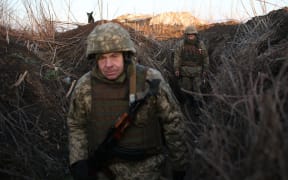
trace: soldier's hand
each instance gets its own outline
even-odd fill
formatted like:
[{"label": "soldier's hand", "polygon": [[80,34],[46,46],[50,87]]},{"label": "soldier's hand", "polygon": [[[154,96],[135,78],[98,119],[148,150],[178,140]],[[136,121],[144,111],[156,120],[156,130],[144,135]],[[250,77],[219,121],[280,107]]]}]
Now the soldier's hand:
[{"label": "soldier's hand", "polygon": [[202,76],[206,78],[208,74],[207,73],[206,71],[203,71]]},{"label": "soldier's hand", "polygon": [[80,180],[89,179],[89,171],[88,164],[86,160],[82,160],[78,161],[74,163],[70,166],[70,171],[72,176],[74,180]]},{"label": "soldier's hand", "polygon": [[181,76],[180,75],[180,72],[179,71],[175,71],[176,78],[177,77]]}]

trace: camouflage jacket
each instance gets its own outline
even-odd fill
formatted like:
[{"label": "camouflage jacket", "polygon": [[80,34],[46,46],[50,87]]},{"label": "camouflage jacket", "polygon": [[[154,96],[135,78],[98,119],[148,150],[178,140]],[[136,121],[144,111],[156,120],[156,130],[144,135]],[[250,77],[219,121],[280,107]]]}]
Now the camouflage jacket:
[{"label": "camouflage jacket", "polygon": [[[156,99],[157,111],[163,130],[163,134],[165,142],[168,147],[170,159],[172,160],[174,169],[182,170],[187,167],[188,161],[188,149],[185,140],[185,124],[184,117],[179,108],[179,105],[169,85],[163,78],[159,71],[149,68],[146,75],[146,80],[156,79],[160,79],[159,92]],[[91,86],[91,75],[94,75],[92,70],[81,77],[78,81],[73,92],[71,99],[67,122],[69,133],[69,147],[70,155],[69,153],[70,164],[88,157],[87,127],[88,118],[90,117],[91,109],[91,101],[92,97]],[[144,111],[148,111],[149,107],[144,103],[141,108],[141,112],[136,113],[147,114],[147,115],[141,117],[148,119],[149,113]]]},{"label": "camouflage jacket", "polygon": [[190,76],[199,75],[201,72],[206,71],[208,70],[209,64],[209,58],[207,50],[203,41],[200,41],[198,45],[197,49],[201,50],[201,56],[197,59],[193,59],[192,55],[191,58],[192,59],[187,60],[191,62],[191,65],[185,63],[182,57],[182,54],[185,46],[184,39],[183,39],[181,40],[180,40],[176,47],[174,55],[174,70],[176,71],[180,71],[180,75],[186,76]]}]

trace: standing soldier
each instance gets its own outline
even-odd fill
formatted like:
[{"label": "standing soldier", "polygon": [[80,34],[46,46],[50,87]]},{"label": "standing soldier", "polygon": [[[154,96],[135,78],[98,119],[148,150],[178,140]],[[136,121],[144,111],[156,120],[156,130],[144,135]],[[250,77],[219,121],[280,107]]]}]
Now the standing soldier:
[{"label": "standing soldier", "polygon": [[[184,32],[184,37],[179,43],[176,48],[175,52],[174,61],[174,68],[176,77],[178,77],[179,81],[180,87],[186,90],[191,91],[198,93],[201,93],[200,87],[203,80],[205,80],[205,76],[207,76],[207,72],[209,65],[209,56],[203,41],[198,38],[198,32],[194,26],[188,26]],[[186,105],[187,104],[195,105],[198,107],[201,103],[202,97],[196,94],[191,100],[191,95],[184,95]]]},{"label": "standing soldier", "polygon": [[[174,180],[184,178],[189,159],[188,156],[188,149],[185,140],[185,134],[184,117],[180,111],[179,106],[168,84],[163,78],[159,71],[151,68],[135,64],[135,56],[136,50],[128,32],[118,24],[112,22],[96,26],[87,38],[87,50],[86,55],[88,59],[95,61],[96,64],[93,69],[81,77],[75,87],[71,100],[67,123],[69,130],[69,150],[70,168],[73,178],[77,180],[81,179],[108,179],[131,180],[140,179],[146,180],[166,179],[161,176],[161,170],[164,164],[167,155],[172,162],[173,176]],[[125,114],[129,114],[127,122],[123,127],[117,136],[109,136],[111,132],[115,132],[123,121],[119,121]]]}]

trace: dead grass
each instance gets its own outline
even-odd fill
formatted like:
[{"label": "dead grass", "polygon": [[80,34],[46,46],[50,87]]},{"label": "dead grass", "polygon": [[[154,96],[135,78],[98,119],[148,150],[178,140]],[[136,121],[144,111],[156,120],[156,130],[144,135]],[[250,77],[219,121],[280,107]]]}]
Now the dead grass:
[{"label": "dead grass", "polygon": [[[222,53],[217,73],[211,74],[211,85],[213,90],[212,97],[203,110],[203,114],[201,118],[199,143],[194,155],[199,158],[194,168],[202,166],[203,174],[199,173],[198,176],[203,178],[222,179],[287,179],[287,174],[284,169],[287,169],[287,140],[287,113],[282,109],[287,107],[288,86],[287,39],[286,33],[280,33],[288,27],[287,14],[287,9],[282,11],[272,13],[265,17],[255,18],[245,24],[240,25],[237,33],[229,48]],[[274,51],[281,46],[284,47],[281,51]],[[265,48],[258,48],[263,47],[264,41],[266,44]],[[271,42],[272,38],[274,43]]]},{"label": "dead grass", "polygon": [[[204,95],[208,97],[204,104],[201,115],[199,119],[192,119],[186,124],[191,128],[193,136],[190,140],[192,158],[189,178],[205,180],[214,179],[253,180],[288,179],[287,171],[287,152],[288,148],[287,139],[288,116],[287,112],[288,80],[287,71],[288,43],[287,36],[288,28],[287,7],[262,17],[256,17],[244,24],[217,24],[207,29],[203,28],[200,33],[207,44],[211,63],[209,78],[212,91]],[[85,40],[90,31],[102,20],[93,24],[79,26],[77,29],[57,34],[53,22],[53,11],[47,10],[44,4],[40,5],[40,12],[32,11],[32,5],[27,3],[26,8],[31,14],[30,18],[34,29],[14,30],[9,28],[5,25],[0,27],[0,56],[1,83],[0,106],[0,146],[0,176],[9,179],[55,179],[64,177],[68,172],[68,157],[66,119],[69,97],[65,97],[71,86],[62,82],[63,78],[71,77],[74,81],[91,68],[91,63],[85,59]],[[164,33],[166,38],[156,38],[158,34],[149,30],[148,35],[143,32],[150,28],[145,27],[139,32],[122,24],[129,32],[136,46],[139,63],[157,68],[165,77],[178,97],[178,89],[172,66],[173,60],[173,48],[179,37],[174,35],[181,30],[168,31],[172,27],[155,29],[159,32],[159,37]]]}]

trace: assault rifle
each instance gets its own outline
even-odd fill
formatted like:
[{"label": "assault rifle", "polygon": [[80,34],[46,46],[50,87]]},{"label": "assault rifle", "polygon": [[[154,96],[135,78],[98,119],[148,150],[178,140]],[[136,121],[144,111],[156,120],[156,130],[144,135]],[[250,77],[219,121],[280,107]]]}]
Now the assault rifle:
[{"label": "assault rifle", "polygon": [[145,94],[143,98],[137,100],[133,103],[130,106],[128,112],[124,112],[121,116],[119,116],[116,122],[109,130],[104,140],[103,141],[94,152],[92,156],[88,158],[87,163],[88,163],[88,167],[94,171],[98,171],[102,169],[106,164],[113,156],[112,148],[116,146],[118,142],[122,137],[125,131],[130,125],[133,121],[135,117],[137,110],[141,107],[148,97],[156,95],[158,91],[158,89],[160,81],[159,79],[154,79],[156,80],[146,81],[148,82],[150,86],[149,91]]},{"label": "assault rifle", "polygon": [[105,138],[102,142],[94,152],[92,156],[88,158],[88,165],[93,168],[93,169],[98,170],[105,166],[105,163],[112,157],[113,151],[112,153],[112,148],[115,147],[123,135],[125,130],[132,122],[134,118],[135,113],[141,106],[145,100],[147,96],[146,95],[144,99],[137,100],[133,103],[131,105],[128,112],[124,112],[121,116],[119,116],[115,124],[109,129]]},{"label": "assault rifle", "polygon": [[109,160],[113,158],[113,149],[117,144],[123,135],[125,129],[129,127],[133,120],[136,112],[151,94],[152,93],[147,93],[144,97],[136,101],[130,105],[128,112],[124,112],[121,116],[119,116],[115,124],[109,129],[105,138],[102,142],[98,147],[88,159],[78,161],[70,166],[70,170],[74,180],[93,180],[97,179],[97,173],[100,171],[104,172],[109,179],[114,179],[113,174],[106,168],[109,162]]}]

